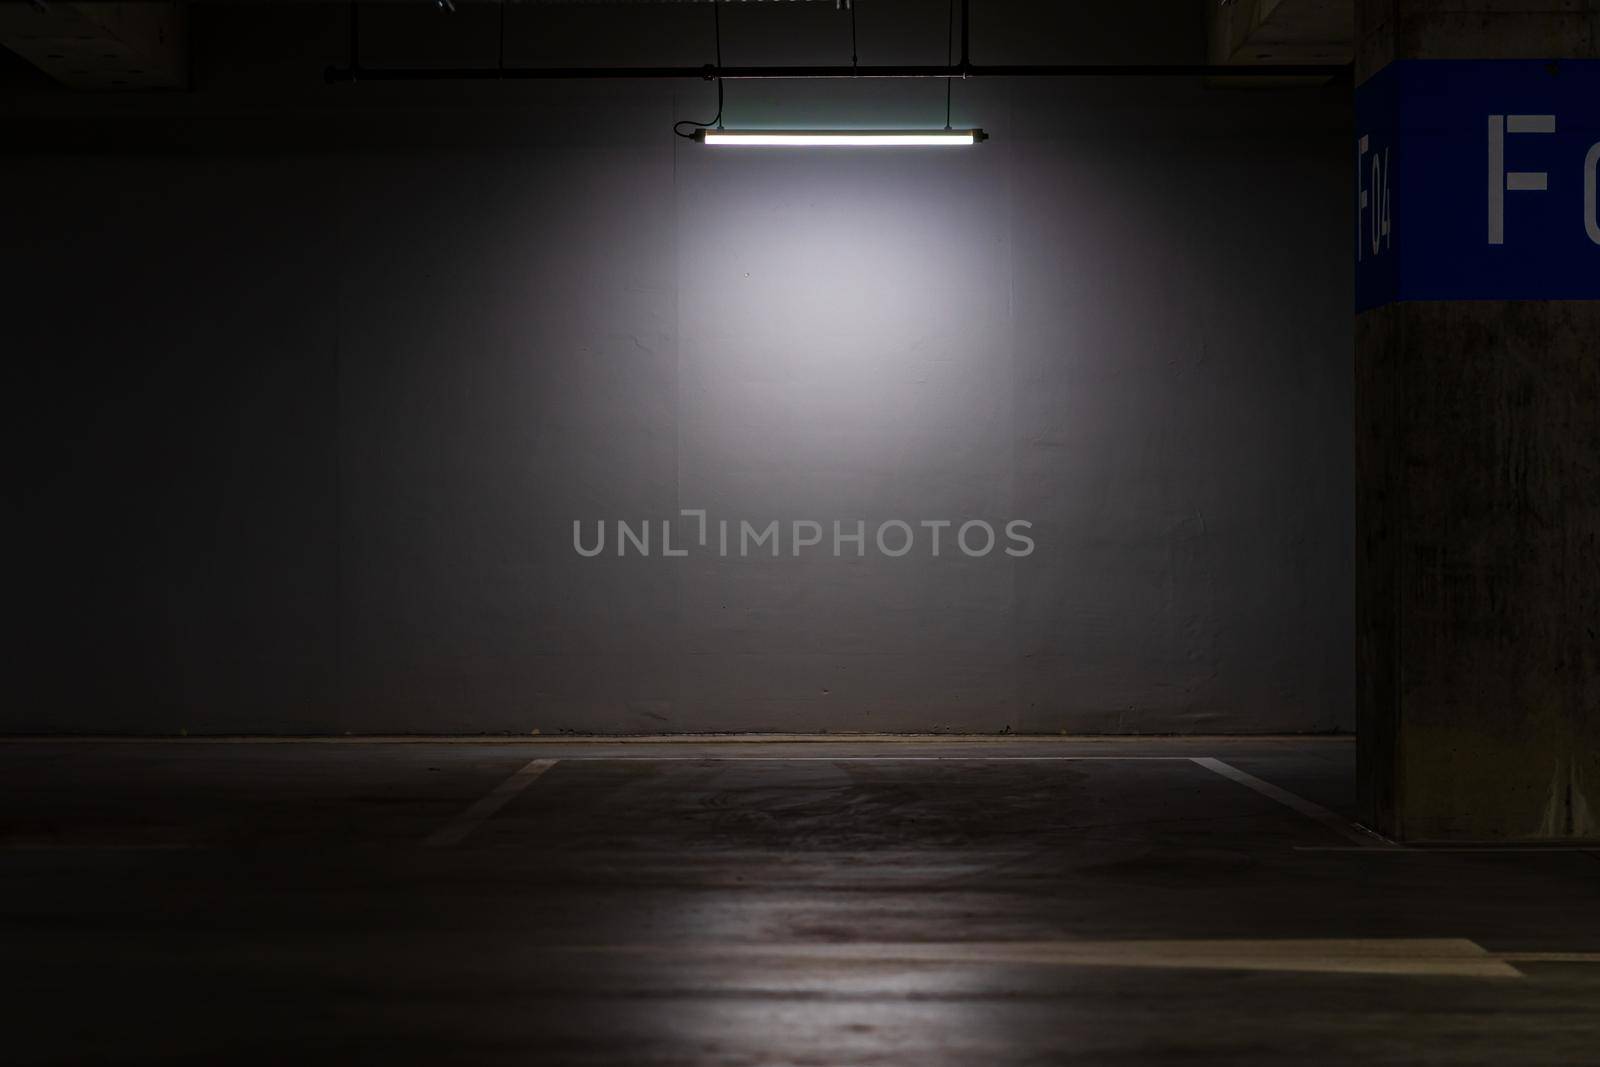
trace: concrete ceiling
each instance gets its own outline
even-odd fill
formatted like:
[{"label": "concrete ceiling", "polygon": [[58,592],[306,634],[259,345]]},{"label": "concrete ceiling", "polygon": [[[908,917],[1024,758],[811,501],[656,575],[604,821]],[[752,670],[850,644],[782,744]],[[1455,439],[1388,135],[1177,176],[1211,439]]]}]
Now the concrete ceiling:
[{"label": "concrete ceiling", "polygon": [[1210,6],[1210,63],[1232,65],[1273,64],[1328,64],[1352,61],[1354,30],[1354,0],[1206,0]]},{"label": "concrete ceiling", "polygon": [[[121,91],[188,87],[187,4],[180,0],[128,2],[37,0],[0,5],[0,42],[67,87],[84,90]],[[1223,66],[1348,63],[1353,53],[1354,0],[1206,0],[1209,62]],[[520,4],[704,3],[709,0],[510,0]],[[722,0],[741,3],[827,3],[846,6],[849,0]],[[1234,84],[1264,85],[1264,79],[1239,79]],[[425,4],[427,0],[387,0],[393,3]],[[499,0],[451,0],[459,4]]]}]

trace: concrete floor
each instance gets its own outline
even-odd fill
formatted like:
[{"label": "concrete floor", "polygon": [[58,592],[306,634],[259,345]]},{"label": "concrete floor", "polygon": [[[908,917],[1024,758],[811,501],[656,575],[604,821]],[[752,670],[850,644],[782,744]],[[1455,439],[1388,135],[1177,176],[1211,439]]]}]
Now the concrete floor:
[{"label": "concrete floor", "polygon": [[1590,851],[1447,852],[1392,849],[1350,827],[1354,747],[1345,741],[1199,740],[878,743],[0,743],[0,916],[7,1023],[0,1062],[31,1063],[740,1064],[1594,1064],[1600,1061],[1600,854]]}]

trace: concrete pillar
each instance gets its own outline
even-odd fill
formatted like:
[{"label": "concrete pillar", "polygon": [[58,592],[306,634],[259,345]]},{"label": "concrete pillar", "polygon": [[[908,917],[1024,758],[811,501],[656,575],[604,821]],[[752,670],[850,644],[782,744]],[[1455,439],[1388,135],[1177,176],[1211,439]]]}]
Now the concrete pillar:
[{"label": "concrete pillar", "polygon": [[1361,797],[1366,821],[1381,832],[1406,842],[1600,839],[1600,224],[1593,201],[1600,142],[1600,8],[1598,0],[1357,0],[1357,315],[1356,320],[1357,654]]}]

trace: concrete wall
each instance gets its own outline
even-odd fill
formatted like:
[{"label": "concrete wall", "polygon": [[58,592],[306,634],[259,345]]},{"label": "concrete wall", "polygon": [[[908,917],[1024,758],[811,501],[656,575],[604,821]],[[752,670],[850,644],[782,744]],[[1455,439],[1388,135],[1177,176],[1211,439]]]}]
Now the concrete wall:
[{"label": "concrete wall", "polygon": [[[962,84],[954,118],[990,129],[989,144],[947,153],[725,155],[669,136],[671,120],[705,112],[704,86],[320,86],[314,71],[343,48],[337,19],[303,30],[305,62],[271,94],[255,84],[249,54],[211,63],[192,98],[85,101],[20,90],[3,169],[6,320],[18,426],[17,698],[0,710],[3,731],[373,732],[798,730],[1309,731],[1353,725],[1352,497],[1347,89],[1212,93],[1186,81]],[[737,521],[867,521],[866,556],[784,556],[578,557],[571,523],[672,518],[684,507]],[[944,106],[936,87],[730,86],[730,121],[920,119]],[[1032,556],[883,555],[869,544],[875,524],[890,518],[1031,520]]]}]

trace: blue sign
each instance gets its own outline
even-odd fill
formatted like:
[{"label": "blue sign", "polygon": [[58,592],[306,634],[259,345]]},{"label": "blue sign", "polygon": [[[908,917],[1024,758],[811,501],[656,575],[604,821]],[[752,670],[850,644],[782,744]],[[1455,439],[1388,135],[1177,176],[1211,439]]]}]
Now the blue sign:
[{"label": "blue sign", "polygon": [[1356,310],[1396,301],[1496,299],[1600,299],[1600,60],[1402,60],[1390,65],[1356,90]]}]

